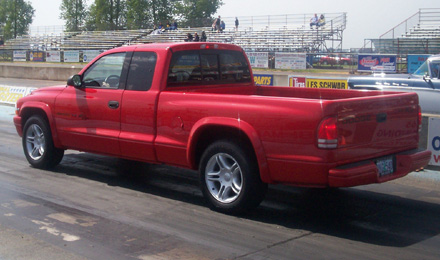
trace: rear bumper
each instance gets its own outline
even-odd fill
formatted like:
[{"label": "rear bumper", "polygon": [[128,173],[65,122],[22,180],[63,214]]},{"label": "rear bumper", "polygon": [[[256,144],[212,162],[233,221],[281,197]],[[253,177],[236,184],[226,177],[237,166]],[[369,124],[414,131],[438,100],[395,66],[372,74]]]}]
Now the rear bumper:
[{"label": "rear bumper", "polygon": [[345,165],[334,168],[329,171],[328,184],[331,187],[349,187],[374,183],[381,183],[402,177],[415,170],[427,165],[431,157],[431,152],[426,150],[412,150],[404,152],[395,155],[396,166],[394,173],[380,177],[376,165],[373,160],[365,161],[357,163]]}]

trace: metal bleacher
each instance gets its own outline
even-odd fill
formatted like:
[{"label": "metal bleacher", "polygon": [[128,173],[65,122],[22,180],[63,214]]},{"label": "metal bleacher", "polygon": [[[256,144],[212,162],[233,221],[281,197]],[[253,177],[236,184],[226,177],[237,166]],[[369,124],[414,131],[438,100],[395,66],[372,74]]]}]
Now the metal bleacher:
[{"label": "metal bleacher", "polygon": [[440,8],[422,8],[418,12],[384,34],[377,39],[369,39],[374,48],[372,48],[374,52],[396,54],[436,54],[440,53]]},{"label": "metal bleacher", "polygon": [[[291,52],[313,52],[335,50],[334,44],[342,46],[342,36],[346,26],[346,13],[324,13],[327,23],[322,27],[310,29],[310,18],[315,14],[295,14],[285,15],[240,17],[240,27],[235,31],[234,22],[236,17],[221,17],[228,27],[221,33],[213,31],[211,27],[191,28],[180,28],[176,30],[156,31],[149,29],[132,30],[104,31],[64,32],[55,33],[31,34],[7,41],[0,49],[13,50],[40,50],[44,51],[55,50],[105,50],[125,45],[159,42],[181,42],[185,40],[186,34],[205,31],[209,42],[222,42],[236,44],[248,51]],[[329,42],[332,46],[327,46]]]},{"label": "metal bleacher", "polygon": [[207,35],[208,42],[221,42],[232,43],[240,46],[247,51],[266,51],[289,52],[307,51],[310,52],[323,50],[328,51],[327,42],[342,44],[342,34],[346,27],[346,13],[331,13],[326,15],[326,23],[324,27],[310,29],[309,20],[315,14],[284,15],[272,16],[241,17],[238,31],[234,27],[234,17],[221,18],[230,26],[220,33],[213,31],[211,27],[193,28],[180,28],[177,30],[157,31],[142,37],[137,40],[132,42],[133,44],[159,42],[177,42],[184,41],[188,33],[194,34],[195,31],[200,35],[203,30]]}]

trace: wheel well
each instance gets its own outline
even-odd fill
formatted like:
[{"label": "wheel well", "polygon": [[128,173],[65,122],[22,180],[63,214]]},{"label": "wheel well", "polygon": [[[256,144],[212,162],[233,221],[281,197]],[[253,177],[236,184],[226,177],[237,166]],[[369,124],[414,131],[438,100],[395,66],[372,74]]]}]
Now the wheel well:
[{"label": "wheel well", "polygon": [[41,109],[37,108],[26,108],[22,113],[21,117],[22,119],[22,127],[24,128],[25,125],[28,119],[33,116],[37,115],[39,116],[47,122],[48,120],[46,113]]},{"label": "wheel well", "polygon": [[194,165],[197,170],[203,153],[209,145],[217,141],[221,140],[225,140],[234,142],[247,151],[248,151],[253,160],[257,162],[256,156],[251,142],[247,135],[241,130],[236,128],[223,126],[211,126],[204,128],[198,137],[196,144],[193,150],[195,154],[194,155]]}]

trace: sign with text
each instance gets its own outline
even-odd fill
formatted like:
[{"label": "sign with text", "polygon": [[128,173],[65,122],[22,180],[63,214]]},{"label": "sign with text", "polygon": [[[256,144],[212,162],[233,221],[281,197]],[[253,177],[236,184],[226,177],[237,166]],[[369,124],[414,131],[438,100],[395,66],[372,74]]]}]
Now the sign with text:
[{"label": "sign with text", "polygon": [[30,51],[29,54],[29,60],[33,62],[44,62],[44,52],[42,51]]},{"label": "sign with text", "polygon": [[289,87],[302,87],[302,88],[306,87],[306,78],[304,77],[289,76]]},{"label": "sign with text", "polygon": [[255,85],[260,86],[273,86],[273,75],[272,75],[254,74],[254,79]]},{"label": "sign with text", "polygon": [[91,61],[100,54],[100,51],[96,50],[84,50],[83,53],[83,62],[89,62]]},{"label": "sign with text", "polygon": [[411,74],[415,72],[430,56],[431,55],[408,55],[407,58],[407,65],[408,73]]},{"label": "sign with text", "polygon": [[309,88],[318,88],[337,89],[346,89],[348,88],[347,79],[332,79],[314,78],[307,78],[306,83],[306,87]]},{"label": "sign with text", "polygon": [[47,51],[46,54],[46,61],[49,62],[61,62],[61,58],[60,51]]},{"label": "sign with text", "polygon": [[358,71],[371,72],[381,72],[396,73],[397,67],[397,56],[395,55],[358,55]]},{"label": "sign with text", "polygon": [[64,62],[79,62],[79,51],[64,51]]},{"label": "sign with text", "polygon": [[26,61],[26,53],[28,52],[24,51],[13,51],[13,61]]},{"label": "sign with text", "polygon": [[306,69],[306,64],[307,64],[306,60],[306,56],[308,56],[304,53],[275,53],[275,68],[278,69]]},{"label": "sign with text", "polygon": [[269,67],[268,62],[268,52],[248,52],[250,53],[246,53],[246,54],[248,57],[250,64],[252,68],[267,68]]},{"label": "sign with text", "polygon": [[440,166],[440,118],[429,117],[428,134],[428,142],[427,146],[429,151],[432,153],[431,158],[429,165]]},{"label": "sign with text", "polygon": [[11,104],[15,104],[18,99],[24,96],[29,95],[32,91],[36,89],[37,88],[20,87],[16,87],[0,85],[0,102],[3,103]]}]

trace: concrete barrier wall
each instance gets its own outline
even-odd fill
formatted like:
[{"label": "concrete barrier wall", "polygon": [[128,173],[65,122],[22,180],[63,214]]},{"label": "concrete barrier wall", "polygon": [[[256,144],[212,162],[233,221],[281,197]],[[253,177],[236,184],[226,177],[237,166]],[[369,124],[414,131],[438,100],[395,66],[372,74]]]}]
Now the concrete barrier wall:
[{"label": "concrete barrier wall", "polygon": [[31,64],[9,63],[0,63],[0,77],[9,78],[31,79],[42,80],[65,81],[72,75],[77,74],[83,67],[83,65],[79,65],[43,64]]}]

